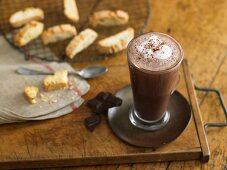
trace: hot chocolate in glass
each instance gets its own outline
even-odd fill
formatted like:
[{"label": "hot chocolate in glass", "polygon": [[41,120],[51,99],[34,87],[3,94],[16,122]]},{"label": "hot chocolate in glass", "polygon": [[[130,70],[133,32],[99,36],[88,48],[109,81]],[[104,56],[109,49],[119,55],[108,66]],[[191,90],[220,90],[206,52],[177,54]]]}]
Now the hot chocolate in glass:
[{"label": "hot chocolate in glass", "polygon": [[129,43],[127,52],[130,75],[134,101],[134,105],[131,109],[129,117],[131,122],[136,126],[142,129],[147,130],[156,130],[160,128],[165,126],[169,119],[169,114],[167,108],[171,94],[175,90],[177,82],[179,78],[178,72],[181,62],[183,58],[183,51],[179,43],[173,38],[168,35],[161,33],[153,32],[151,33],[147,33],[135,38]]}]

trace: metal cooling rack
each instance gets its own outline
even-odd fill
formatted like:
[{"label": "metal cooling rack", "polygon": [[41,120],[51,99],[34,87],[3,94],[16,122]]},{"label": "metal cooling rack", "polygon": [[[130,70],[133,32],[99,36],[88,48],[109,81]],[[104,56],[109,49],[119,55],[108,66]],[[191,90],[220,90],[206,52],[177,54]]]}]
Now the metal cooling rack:
[{"label": "metal cooling rack", "polygon": [[[71,63],[80,62],[89,62],[106,59],[105,58],[111,55],[101,54],[97,51],[94,45],[93,45],[76,56],[71,60],[66,57],[64,52],[66,47],[70,40],[68,40],[48,45],[48,46],[43,45],[40,39],[37,39],[31,42],[27,45],[21,48],[16,47],[13,42],[13,36],[17,30],[16,30],[10,26],[8,20],[11,14],[16,11],[21,10],[27,7],[39,7],[43,9],[45,14],[45,21],[44,19],[45,28],[55,25],[66,23],[71,23],[63,16],[63,4],[62,0],[47,0],[43,1],[31,0],[30,1],[24,0],[11,0],[9,1],[0,2],[0,10],[2,14],[0,17],[0,32],[10,44],[16,49],[24,53],[25,59],[28,59],[32,57],[40,59],[46,61],[52,61],[61,62],[66,61]],[[130,17],[129,24],[125,26],[121,26],[114,28],[100,28],[96,30],[99,34],[99,39],[101,39],[124,29],[131,25],[136,31],[136,36],[144,32],[149,20],[150,15],[149,0],[141,0],[138,2],[137,0],[133,0],[129,2],[128,0],[112,0],[115,3],[111,3],[111,0],[81,0],[77,0],[77,3],[80,14],[80,20],[76,27],[78,32],[88,27],[88,18],[90,14],[97,10],[106,9],[122,9],[128,12]],[[129,4],[131,5],[124,5]]]}]

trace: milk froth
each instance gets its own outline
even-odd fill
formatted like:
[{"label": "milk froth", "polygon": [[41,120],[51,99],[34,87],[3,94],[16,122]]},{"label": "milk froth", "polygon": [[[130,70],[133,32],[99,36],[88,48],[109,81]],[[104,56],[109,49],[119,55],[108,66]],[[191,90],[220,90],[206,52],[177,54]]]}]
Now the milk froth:
[{"label": "milk froth", "polygon": [[156,33],[151,32],[153,33],[147,33],[140,36],[136,38],[129,44],[128,51],[128,56],[130,60],[136,67],[152,71],[158,71],[167,70],[175,66],[182,58],[182,49],[178,42],[171,37],[167,35],[160,33]]}]

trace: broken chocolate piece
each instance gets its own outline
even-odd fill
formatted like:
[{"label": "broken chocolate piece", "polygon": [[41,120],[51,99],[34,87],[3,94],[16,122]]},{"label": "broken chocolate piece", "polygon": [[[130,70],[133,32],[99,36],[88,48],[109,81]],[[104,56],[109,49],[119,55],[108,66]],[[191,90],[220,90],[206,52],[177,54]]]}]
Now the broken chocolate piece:
[{"label": "broken chocolate piece", "polygon": [[112,104],[112,107],[120,106],[122,103],[122,99],[119,98],[112,95],[107,99],[107,102]]},{"label": "broken chocolate piece", "polygon": [[104,93],[106,92],[100,92],[95,98],[98,100],[104,101],[108,100],[109,97],[113,95],[112,94],[108,92]]},{"label": "broken chocolate piece", "polygon": [[105,101],[103,105],[103,109],[105,110],[109,110],[108,109],[113,107],[120,106],[122,103],[122,99],[119,98],[114,96],[111,94]]},{"label": "broken chocolate piece", "polygon": [[108,109],[113,107],[120,106],[122,104],[122,100],[120,98],[116,97],[110,93],[109,92],[103,93],[105,92],[102,92],[98,94],[95,98],[91,99],[87,102],[87,106],[92,109],[93,112],[98,113],[102,113],[106,110],[108,110]]},{"label": "broken chocolate piece", "polygon": [[[110,93],[108,92],[100,92],[97,96],[87,101],[87,105],[92,111],[92,112],[96,113],[101,114],[102,113],[107,113],[108,109],[113,107],[120,106],[122,103],[122,99],[116,97]],[[93,131],[96,126],[101,122],[101,118],[100,115],[98,115],[96,114],[96,115],[89,117],[85,119],[85,126],[91,131]]]},{"label": "broken chocolate piece", "polygon": [[89,100],[87,104],[87,105],[92,111],[93,112],[98,114],[103,113],[109,108],[106,106],[105,107],[105,103],[107,102],[103,101],[102,102],[97,100],[98,99],[91,99],[93,100]]},{"label": "broken chocolate piece", "polygon": [[92,116],[91,116],[85,119],[85,122],[84,122],[87,129],[92,132],[99,123],[100,125],[101,120],[100,115],[94,115]]},{"label": "broken chocolate piece", "polygon": [[93,99],[92,99],[87,102],[87,106],[90,108],[91,108],[92,111],[96,113],[101,113],[103,110],[104,102],[100,101],[99,101],[95,98]]}]

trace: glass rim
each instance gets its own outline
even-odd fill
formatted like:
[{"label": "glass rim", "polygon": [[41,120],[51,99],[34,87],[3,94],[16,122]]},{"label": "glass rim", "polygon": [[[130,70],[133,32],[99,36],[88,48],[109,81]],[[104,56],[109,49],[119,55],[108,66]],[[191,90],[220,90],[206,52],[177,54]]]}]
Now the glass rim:
[{"label": "glass rim", "polygon": [[[148,33],[144,33],[137,36],[132,39],[129,43],[127,47],[127,59],[130,64],[140,71],[147,73],[157,74],[161,74],[170,72],[176,70],[180,65],[184,57],[184,52],[182,47],[176,39],[175,39],[171,36],[167,34],[158,32],[146,32]],[[156,70],[149,70],[139,67],[133,63],[130,59],[129,54],[129,49],[133,41],[139,37],[143,35],[150,34],[150,33],[154,33],[163,35],[168,37],[173,40],[177,44],[180,49],[180,58],[178,62],[176,63],[171,67],[167,69],[160,70],[154,71]]]}]

